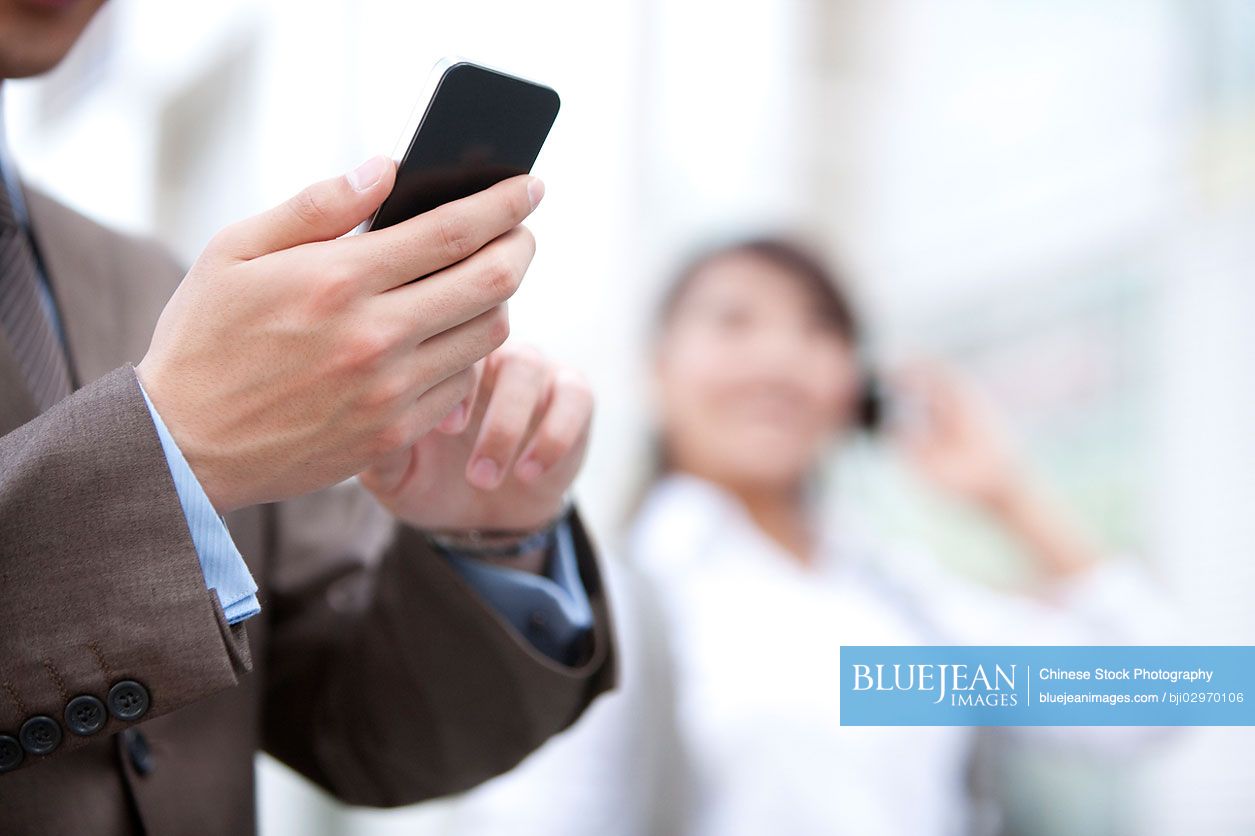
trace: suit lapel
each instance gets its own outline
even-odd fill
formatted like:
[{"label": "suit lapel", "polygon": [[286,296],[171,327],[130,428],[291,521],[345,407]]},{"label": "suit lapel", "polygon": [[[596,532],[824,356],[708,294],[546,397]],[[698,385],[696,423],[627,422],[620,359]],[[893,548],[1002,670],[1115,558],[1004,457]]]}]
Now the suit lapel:
[{"label": "suit lapel", "polygon": [[[66,340],[71,376],[75,389],[97,379],[126,360],[127,309],[133,300],[117,280],[116,243],[104,228],[63,207],[44,194],[23,184],[31,234],[42,268],[50,285]],[[0,434],[6,434],[39,415],[6,337],[0,332]]]}]

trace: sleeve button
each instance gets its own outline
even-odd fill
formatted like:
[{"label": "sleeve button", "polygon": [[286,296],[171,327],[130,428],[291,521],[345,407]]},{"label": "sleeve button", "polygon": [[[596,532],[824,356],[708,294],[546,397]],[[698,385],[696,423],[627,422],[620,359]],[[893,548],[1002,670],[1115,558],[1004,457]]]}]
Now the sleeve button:
[{"label": "sleeve button", "polygon": [[24,758],[24,752],[18,740],[10,735],[0,735],[0,774],[17,768]]},{"label": "sleeve button", "polygon": [[19,738],[25,751],[34,755],[45,755],[54,751],[61,742],[62,734],[60,727],[52,718],[42,715],[37,715],[29,719],[24,723],[19,732]]},{"label": "sleeve button", "polygon": [[113,685],[108,694],[107,700],[109,712],[117,719],[125,721],[137,720],[145,714],[149,707],[150,700],[148,691],[138,682],[131,680],[122,680]]},{"label": "sleeve button", "polygon": [[88,736],[94,734],[103,728],[107,720],[107,714],[103,702],[94,696],[85,694],[73,698],[67,705],[65,711],[65,719],[68,729],[73,733],[80,736]]}]

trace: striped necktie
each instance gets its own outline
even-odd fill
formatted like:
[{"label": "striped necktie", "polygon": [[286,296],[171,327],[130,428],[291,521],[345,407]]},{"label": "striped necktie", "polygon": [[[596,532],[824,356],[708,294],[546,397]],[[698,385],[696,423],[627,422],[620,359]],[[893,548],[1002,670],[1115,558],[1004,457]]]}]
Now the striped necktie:
[{"label": "striped necktie", "polygon": [[9,189],[0,181],[0,328],[8,339],[16,362],[40,411],[47,409],[72,392],[72,384],[66,355],[42,297],[41,281],[30,237],[15,213]]}]

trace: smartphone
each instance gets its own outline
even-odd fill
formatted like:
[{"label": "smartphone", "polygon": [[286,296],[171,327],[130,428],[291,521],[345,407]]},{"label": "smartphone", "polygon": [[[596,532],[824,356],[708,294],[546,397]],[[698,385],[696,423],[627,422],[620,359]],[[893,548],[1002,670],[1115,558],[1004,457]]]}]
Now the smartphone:
[{"label": "smartphone", "polygon": [[556,118],[561,101],[553,88],[463,60],[445,59],[436,65],[428,85],[429,95],[421,99],[403,136],[404,152],[400,156],[395,187],[362,231],[386,228],[441,205],[473,194],[512,176],[529,173]]},{"label": "smartphone", "polygon": [[885,376],[872,369],[865,368],[856,401],[855,420],[857,427],[873,435],[913,434],[926,431],[932,421],[930,405],[919,394],[891,385]]}]

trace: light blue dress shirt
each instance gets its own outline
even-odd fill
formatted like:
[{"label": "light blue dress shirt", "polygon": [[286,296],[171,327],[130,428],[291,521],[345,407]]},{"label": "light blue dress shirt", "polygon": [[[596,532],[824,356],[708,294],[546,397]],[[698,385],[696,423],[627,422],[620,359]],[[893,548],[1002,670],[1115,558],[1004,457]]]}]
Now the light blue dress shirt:
[{"label": "light blue dress shirt", "polygon": [[[545,576],[485,563],[469,557],[448,554],[451,564],[474,589],[541,652],[559,661],[567,661],[593,621],[591,607],[576,564],[575,551],[569,524],[564,522],[556,529],[555,550]],[[258,588],[223,519],[216,512],[195,475],[145,391],[143,393],[174,482],[207,587],[216,592],[228,623],[236,623],[259,613]],[[19,221],[27,226],[28,218],[21,187],[8,161],[0,132],[0,171]],[[40,265],[40,291],[49,316],[64,342],[64,333],[53,295]]]},{"label": "light blue dress shirt", "polygon": [[186,519],[193,544],[196,550],[207,587],[216,592],[228,623],[233,624],[260,613],[260,605],[256,595],[258,588],[242,556],[235,545],[223,520],[217,513],[180,449],[141,384],[141,389],[155,426]]},{"label": "light blue dress shirt", "polygon": [[545,576],[457,555],[448,556],[457,572],[473,587],[539,650],[557,661],[574,664],[578,655],[579,639],[591,628],[593,621],[591,607],[579,574],[570,524],[564,521],[555,530],[554,550]]},{"label": "light blue dress shirt", "polygon": [[[569,524],[563,521],[555,532],[555,552],[548,564],[547,577],[454,554],[446,555],[460,575],[540,651],[559,661],[567,661],[580,636],[593,625],[591,607],[576,565],[575,550]],[[217,592],[228,623],[235,623],[260,612],[256,585],[225,524],[216,511],[151,401],[144,392],[198,555],[207,586]]]}]

